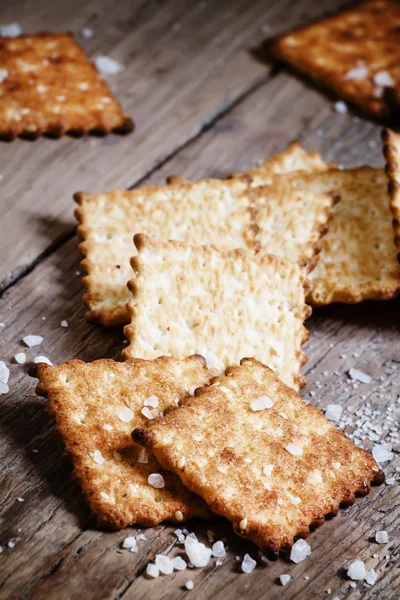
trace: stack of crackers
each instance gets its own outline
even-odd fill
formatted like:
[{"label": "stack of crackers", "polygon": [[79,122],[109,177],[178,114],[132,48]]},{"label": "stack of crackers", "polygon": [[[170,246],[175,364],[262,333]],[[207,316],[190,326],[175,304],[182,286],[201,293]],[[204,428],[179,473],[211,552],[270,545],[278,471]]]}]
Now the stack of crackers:
[{"label": "stack of crackers", "polygon": [[237,533],[252,540],[272,556],[287,549],[325,519],[385,478],[369,452],[357,447],[317,409],[303,401],[298,392],[306,383],[299,369],[308,360],[300,345],[307,339],[306,320],[314,306],[371,299],[389,299],[400,292],[400,274],[396,246],[400,244],[400,137],[388,130],[383,137],[388,172],[366,167],[343,171],[295,143],[254,170],[223,180],[209,179],[193,182],[172,176],[165,185],[92,195],[76,193],[84,258],[87,318],[107,326],[124,324],[129,344],[124,350],[122,364],[105,358],[89,364],[74,360],[55,367],[39,364],[37,393],[48,397],[48,405],[76,469],[74,473],[99,524],[119,528],[134,524],[149,526],[163,521],[182,522],[192,517],[210,518],[214,513],[228,517]]}]

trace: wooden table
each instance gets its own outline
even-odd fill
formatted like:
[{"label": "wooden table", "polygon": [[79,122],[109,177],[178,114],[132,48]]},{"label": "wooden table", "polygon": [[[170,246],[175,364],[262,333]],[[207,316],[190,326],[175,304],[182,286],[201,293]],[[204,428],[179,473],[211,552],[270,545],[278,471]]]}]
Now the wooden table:
[{"label": "wooden table", "polygon": [[[26,32],[69,29],[78,34],[85,25],[95,30],[92,39],[79,39],[91,57],[104,53],[125,64],[125,70],[111,81],[125,109],[137,121],[135,134],[124,137],[18,141],[0,144],[1,201],[0,268],[1,291],[1,358],[9,364],[22,347],[22,337],[28,334],[44,335],[40,352],[56,363],[75,357],[88,361],[105,356],[118,358],[123,342],[123,331],[97,328],[85,323],[72,197],[76,190],[100,191],[151,182],[162,183],[171,172],[188,178],[219,177],[250,167],[296,138],[346,167],[364,163],[383,166],[378,126],[368,121],[332,111],[333,101],[286,71],[259,59],[256,51],[265,37],[312,20],[342,5],[341,1],[283,0],[227,0],[198,2],[187,0],[58,0],[15,0],[0,7],[0,24],[18,21]],[[179,599],[190,595],[197,598],[252,599],[368,598],[392,600],[400,595],[399,543],[399,484],[379,487],[311,535],[312,557],[297,565],[283,561],[261,564],[249,575],[242,574],[236,556],[258,556],[256,547],[235,537],[228,524],[218,522],[210,526],[218,539],[225,538],[230,551],[220,567],[210,566],[149,580],[142,573],[158,551],[167,553],[178,544],[170,525],[147,530],[136,555],[121,549],[121,541],[136,528],[110,533],[96,528],[77,485],[68,478],[72,467],[62,455],[62,443],[54,435],[52,421],[44,414],[44,401],[34,395],[35,381],[27,375],[27,366],[11,364],[10,393],[1,397],[0,425],[2,478],[0,488],[2,518],[0,532],[0,597],[43,599]],[[398,342],[399,302],[349,306],[333,306],[316,312],[308,324],[312,334],[306,348],[310,357],[305,369],[309,383],[303,394],[322,408],[333,402],[356,408],[368,400],[378,410],[396,401],[399,379],[400,348]],[[374,588],[360,583],[354,590],[345,576],[346,566],[357,557],[376,567],[379,578]],[[354,390],[346,374],[351,365],[372,374],[372,384]],[[390,543],[380,547],[373,540],[376,529],[389,531]],[[198,522],[187,526],[203,538],[207,527]],[[284,572],[294,577],[284,589],[276,580]],[[194,592],[183,589],[188,578],[194,581]],[[395,460],[385,469],[390,475],[400,463]],[[69,328],[60,328],[61,320],[68,320]]]}]

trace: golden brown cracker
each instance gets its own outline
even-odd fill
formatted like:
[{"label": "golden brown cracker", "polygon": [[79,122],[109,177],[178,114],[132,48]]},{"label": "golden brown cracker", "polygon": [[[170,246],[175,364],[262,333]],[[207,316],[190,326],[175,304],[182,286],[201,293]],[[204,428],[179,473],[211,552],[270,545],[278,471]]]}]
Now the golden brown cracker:
[{"label": "golden brown cracker", "polygon": [[131,263],[136,276],[128,284],[135,298],[130,301],[131,324],[125,327],[125,334],[131,344],[123,352],[124,358],[137,357],[152,359],[160,355],[169,355],[179,358],[195,353],[205,356],[209,367],[216,374],[223,372],[226,366],[238,364],[241,358],[251,355],[270,364],[287,384],[297,389],[306,383],[299,368],[308,360],[300,345],[309,337],[303,323],[311,311],[304,301],[303,274],[298,265],[272,255],[241,249],[222,251],[210,246],[190,246],[177,242],[158,242],[140,234],[134,237],[139,256],[133,257]]},{"label": "golden brown cracker", "polygon": [[171,186],[147,186],[131,191],[118,190],[96,195],[79,193],[74,196],[80,206],[75,212],[80,224],[77,233],[84,239],[79,248],[86,257],[81,264],[87,274],[82,281],[87,290],[84,300],[90,309],[86,316],[89,320],[99,322],[106,326],[129,323],[127,304],[131,296],[126,284],[133,274],[129,260],[135,253],[133,238],[134,233],[142,233],[166,241],[172,239],[198,245],[205,243],[215,244],[222,248],[250,247],[257,248],[257,230],[254,226],[254,213],[245,194],[249,183],[240,181],[223,181],[210,179],[193,183],[182,180]]},{"label": "golden brown cracker", "polygon": [[213,380],[210,386],[196,390],[194,398],[185,400],[181,407],[171,410],[167,415],[133,431],[133,440],[152,450],[162,466],[178,475],[186,487],[203,498],[213,511],[230,519],[237,534],[252,540],[262,548],[276,553],[281,549],[289,550],[297,536],[306,538],[312,526],[323,524],[326,515],[336,515],[341,503],[353,504],[356,494],[366,495],[369,491],[371,482],[382,483],[384,477],[372,456],[364,450],[355,446],[340,430],[331,425],[319,410],[303,401],[297,392],[282,383],[270,368],[253,359],[243,359],[240,366],[227,368],[226,375]]},{"label": "golden brown cracker", "polygon": [[[382,133],[382,137],[384,145],[383,149],[386,160],[386,171],[389,181],[388,187],[391,211],[392,211],[394,232],[395,236],[395,244],[399,253],[400,253],[400,134],[394,132],[386,128]],[[399,261],[400,254],[398,256]]]},{"label": "golden brown cracker", "polygon": [[36,138],[44,133],[59,137],[66,133],[81,135],[90,132],[105,134],[115,131],[124,132],[132,131],[133,127],[132,119],[124,113],[105,82],[100,77],[94,65],[89,61],[85,52],[76,42],[72,34],[67,33],[41,33],[34,35],[22,35],[10,38],[0,38],[0,63],[1,67],[0,100],[0,137],[11,140],[20,135]]},{"label": "golden brown cracker", "polygon": [[[193,356],[181,361],[166,357],[152,361],[136,360],[118,363],[107,358],[90,363],[73,360],[55,367],[40,363],[37,370],[39,381],[36,394],[47,397],[49,412],[54,418],[74,467],[73,474],[80,484],[87,501],[100,524],[118,528],[134,524],[150,526],[165,520],[180,522],[194,516],[207,517],[209,512],[203,501],[187,491],[176,476],[164,471],[151,454],[140,451],[140,447],[133,443],[130,435],[134,426],[144,426],[149,419],[141,412],[146,405],[154,417],[159,416],[167,407],[174,406],[195,387],[207,384],[210,378],[203,357]],[[148,483],[149,476],[154,473],[161,474],[165,483],[164,487],[156,488]]]},{"label": "golden brown cracker", "polygon": [[360,167],[352,170],[332,170],[317,174],[299,174],[287,175],[288,182],[296,188],[310,190],[316,193],[336,193],[342,198],[335,210],[335,215],[330,223],[328,232],[322,239],[322,248],[317,265],[310,275],[313,288],[307,299],[314,306],[321,306],[335,302],[356,303],[366,300],[387,300],[400,293],[400,267],[396,258],[396,250],[393,240],[392,220],[387,189],[387,178],[384,171],[368,167]]},{"label": "golden brown cracker", "polygon": [[400,85],[400,45],[399,41],[400,15],[400,4],[393,0],[371,0],[356,5],[351,9],[281,36],[267,43],[267,50],[274,56],[288,63],[297,70],[314,80],[318,84],[347,101],[357,106],[364,112],[378,119],[390,118],[398,114],[400,105],[394,89]]}]

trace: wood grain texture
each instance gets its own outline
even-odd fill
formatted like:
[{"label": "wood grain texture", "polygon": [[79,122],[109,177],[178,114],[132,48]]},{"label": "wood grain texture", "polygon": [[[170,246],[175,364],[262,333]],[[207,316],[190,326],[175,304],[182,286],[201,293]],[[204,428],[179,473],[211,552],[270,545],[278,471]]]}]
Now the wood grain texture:
[{"label": "wood grain texture", "polygon": [[[266,23],[276,29],[284,14],[287,27],[305,19],[303,4],[290,0],[285,0],[277,7],[263,1],[229,0],[213,3],[182,0],[163,2],[159,0],[118,0],[118,9],[112,0],[82,3],[63,1],[56,5],[41,0],[17,1],[0,9],[1,22],[20,21],[26,31],[71,29],[92,58],[107,54],[126,66],[120,75],[110,78],[111,86],[123,108],[137,123],[133,135],[61,140],[40,139],[33,143],[22,140],[0,144],[1,201],[3,234],[0,238],[0,253],[3,258],[0,268],[0,280],[3,289],[23,273],[49,246],[72,232],[71,206],[71,194],[84,188],[94,192],[110,188],[131,186],[205,129],[258,84],[269,77],[270,67],[255,59],[250,52],[265,37],[260,27]],[[78,34],[83,26],[90,26],[95,33],[91,39],[85,40]],[[309,4],[308,19],[321,13],[324,8]]]},{"label": "wood grain texture", "polygon": [[[76,357],[89,361],[105,356],[118,358],[123,344],[123,331],[98,329],[85,323],[76,237],[63,244],[60,236],[70,233],[73,225],[70,192],[86,186],[90,191],[116,185],[130,185],[149,171],[146,182],[161,182],[172,172],[190,178],[227,175],[231,171],[247,169],[297,136],[309,148],[323,151],[325,158],[350,166],[363,163],[383,165],[376,125],[334,111],[324,96],[284,72],[263,82],[266,67],[254,65],[243,49],[257,43],[260,25],[267,22],[280,31],[311,18],[314,11],[325,9],[303,0],[288,14],[289,3],[249,3],[263,15],[253,28],[254,14],[245,12],[242,24],[220,14],[220,23],[199,27],[203,46],[207,35],[216,35],[209,54],[196,64],[195,73],[217,58],[228,37],[238,36],[239,54],[230,56],[230,76],[237,78],[223,92],[224,101],[214,78],[214,93],[208,85],[209,73],[195,82],[182,56],[171,72],[179,74],[181,91],[165,81],[159,108],[170,94],[171,100],[157,122],[143,122],[142,138],[108,138],[96,141],[95,147],[85,140],[40,141],[39,145],[21,141],[0,148],[1,171],[11,179],[0,183],[9,216],[1,222],[0,244],[10,252],[4,273],[18,265],[31,264],[45,248],[48,255],[40,258],[36,267],[5,293],[0,303],[0,356],[11,368],[9,395],[0,396],[0,463],[2,467],[0,494],[0,598],[67,600],[168,599],[186,598],[185,581],[194,579],[194,597],[201,599],[235,600],[240,598],[303,600],[333,597],[374,600],[394,600],[400,588],[399,513],[398,484],[377,488],[311,535],[312,556],[298,566],[281,559],[275,563],[262,563],[249,575],[242,574],[236,556],[250,555],[257,559],[257,548],[233,535],[230,524],[221,520],[209,524],[218,539],[225,538],[230,551],[220,567],[210,566],[149,580],[142,575],[147,564],[159,552],[175,554],[179,548],[171,526],[162,526],[144,531],[148,540],[140,541],[137,555],[121,549],[123,539],[139,530],[133,528],[113,533],[96,529],[77,485],[68,478],[72,468],[62,455],[63,445],[54,434],[52,421],[44,414],[44,401],[34,395],[36,380],[27,375],[29,365],[13,364],[13,355],[25,350],[29,360],[42,353],[56,363]],[[302,394],[324,409],[331,402],[355,408],[368,401],[381,412],[378,420],[385,420],[385,407],[396,401],[400,382],[399,301],[345,307],[333,306],[315,313],[309,323],[312,334],[306,348],[310,358],[304,370],[310,382]],[[179,7],[182,24],[192,22],[185,32],[190,46],[197,16],[181,3],[136,2],[130,21],[128,2],[119,2],[118,12],[112,1],[100,3],[106,16],[100,33],[87,42],[93,53],[105,52],[127,64],[126,56],[135,63],[136,82],[124,71],[121,79],[122,101],[138,90],[132,106],[147,111],[145,98],[151,82],[138,69],[140,59],[122,32],[133,31],[136,17],[140,22],[137,33],[150,55],[162,63],[162,50],[173,45],[170,28],[177,19],[174,12],[167,18],[167,8]],[[20,21],[28,31],[46,25],[57,29],[62,20],[75,30],[86,24],[94,28],[102,19],[94,16],[99,2],[31,3],[36,10],[23,9],[20,0],[1,8],[1,22]],[[372,587],[360,583],[352,590],[344,570],[357,557],[378,571],[378,582]],[[353,389],[346,374],[350,367],[356,367],[372,375],[372,384]],[[234,109],[226,100],[231,90],[246,89],[249,72],[256,89],[247,90]],[[43,345],[27,350],[20,341],[27,334],[43,334]],[[375,530],[387,529],[390,544],[380,546],[373,541]],[[191,522],[188,528],[206,542],[206,526]],[[395,458],[384,470],[390,476],[400,464],[397,446]],[[294,577],[283,590],[276,577],[287,572]],[[68,319],[69,328],[59,327],[62,319]],[[170,152],[173,156],[163,164],[159,163]],[[9,540],[15,540],[15,548],[7,548]]]}]

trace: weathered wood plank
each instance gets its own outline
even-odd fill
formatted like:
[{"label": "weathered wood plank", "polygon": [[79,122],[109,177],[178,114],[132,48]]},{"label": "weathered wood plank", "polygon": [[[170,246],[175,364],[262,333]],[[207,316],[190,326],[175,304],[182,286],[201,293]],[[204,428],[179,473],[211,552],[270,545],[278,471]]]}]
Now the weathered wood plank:
[{"label": "weathered wood plank", "polygon": [[[80,189],[100,190],[115,187],[127,187],[143,177],[205,128],[259,82],[268,78],[269,67],[256,60],[249,51],[263,39],[262,25],[268,23],[273,31],[283,24],[289,27],[323,12],[324,6],[285,0],[277,6],[258,0],[249,3],[244,0],[193,3],[188,0],[163,2],[156,0],[141,1],[119,0],[117,9],[114,1],[80,3],[75,0],[52,3],[36,0],[30,2],[18,1],[0,6],[0,22],[20,21],[27,31],[71,29],[77,33],[86,24],[96,32],[92,39],[80,40],[92,57],[101,54],[109,55],[126,65],[125,71],[111,80],[123,107],[136,120],[136,133],[125,137],[111,136],[106,138],[77,140],[66,137],[60,140],[39,139],[33,143],[21,140],[0,144],[0,157],[2,220],[0,281],[3,288],[20,276],[49,245],[72,231],[70,201],[72,193]],[[306,5],[309,14],[303,14]]]},{"label": "weathered wood plank", "polygon": [[[283,593],[287,599],[325,598],[327,589],[332,588],[332,597],[343,587],[348,598],[393,598],[392,592],[399,587],[399,551],[394,542],[399,533],[398,485],[379,488],[311,535],[312,557],[299,565],[282,561],[260,566],[250,575],[242,575],[235,557],[248,552],[256,558],[258,549],[233,535],[228,524],[220,522],[208,526],[217,532],[216,539],[226,537],[230,551],[222,566],[188,571],[154,581],[147,580],[141,575],[147,563],[158,551],[169,552],[177,545],[171,527],[163,526],[146,531],[147,541],[142,541],[137,555],[120,550],[120,542],[134,529],[111,533],[96,530],[76,485],[68,479],[70,467],[61,457],[62,445],[54,436],[51,422],[43,413],[43,402],[33,395],[35,381],[27,376],[25,366],[13,365],[10,381],[10,394],[1,398],[0,428],[3,483],[0,489],[0,503],[3,508],[0,541],[5,549],[0,561],[0,596],[28,598],[96,598],[183,598],[187,592],[182,587],[187,579],[194,579],[198,598],[241,598],[246,595],[256,598],[281,598],[283,591],[275,579],[286,571],[294,576]],[[330,104],[321,95],[286,75],[281,75],[262,87],[154,174],[151,180],[162,181],[167,174],[176,173],[189,177],[222,174],[249,166],[272,150],[280,150],[292,138],[301,135],[308,147],[329,147],[328,158],[344,162],[381,161],[379,148],[360,143],[364,140],[377,139],[378,131],[375,126],[332,113]],[[315,401],[324,407],[331,402],[355,406],[364,403],[359,392],[366,393],[374,406],[382,407],[395,401],[400,371],[390,369],[400,362],[397,339],[399,323],[398,301],[345,308],[335,307],[316,313],[309,326],[320,335],[312,335],[308,347],[310,359],[306,367],[309,377],[308,390],[316,390]],[[28,351],[29,359],[43,353],[56,363],[74,357],[91,360],[104,356],[118,357],[123,339],[120,330],[104,330],[90,326],[84,321],[78,270],[79,257],[74,239],[58,249],[3,296],[0,318],[6,325],[0,333],[2,358],[8,362],[22,349],[20,341],[27,333],[44,334],[43,346]],[[355,557],[378,563],[379,581],[370,591],[364,584],[352,591],[343,575],[343,568]],[[373,375],[373,382],[362,390],[350,387],[345,371],[355,365]],[[376,529],[388,529],[391,543],[380,547],[369,540]],[[379,376],[390,367],[382,399]],[[190,528],[203,538],[207,526],[191,523]],[[390,474],[399,463],[398,458],[385,470]],[[67,330],[58,326],[63,318],[70,322]],[[15,549],[6,548],[9,539],[16,539]],[[317,129],[323,129],[325,138],[316,135]],[[290,109],[296,97],[296,112]],[[347,361],[339,358],[347,353]]]}]

